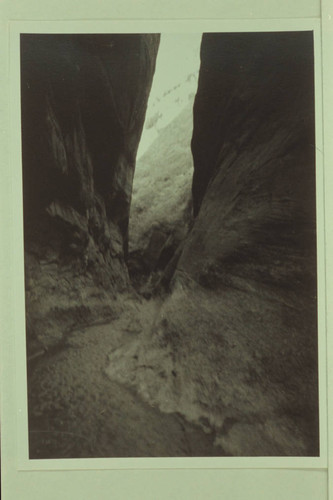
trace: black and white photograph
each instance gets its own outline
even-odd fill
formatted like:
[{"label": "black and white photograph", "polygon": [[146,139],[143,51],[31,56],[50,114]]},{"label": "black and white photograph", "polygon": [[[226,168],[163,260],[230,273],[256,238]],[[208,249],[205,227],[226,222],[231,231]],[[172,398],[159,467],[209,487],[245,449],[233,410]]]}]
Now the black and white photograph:
[{"label": "black and white photograph", "polygon": [[26,348],[29,458],[33,460],[144,457],[320,457],[318,357],[318,294],[314,32],[306,31],[280,31],[152,33],[21,33],[20,38],[20,70]]}]

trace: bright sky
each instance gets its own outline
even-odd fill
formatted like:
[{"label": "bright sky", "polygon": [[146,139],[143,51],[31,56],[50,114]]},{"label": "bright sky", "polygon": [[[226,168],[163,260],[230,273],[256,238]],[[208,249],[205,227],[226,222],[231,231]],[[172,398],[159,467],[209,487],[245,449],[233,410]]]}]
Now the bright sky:
[{"label": "bright sky", "polygon": [[[198,33],[176,34],[168,34],[162,33],[160,43],[156,64],[156,68],[146,114],[146,120],[158,112],[162,114],[164,118],[159,121],[159,127],[167,125],[176,115],[180,113],[184,106],[185,94],[187,102],[190,91],[195,89],[197,85],[195,80],[185,84],[187,76],[192,73],[198,73],[200,62],[200,46],[202,34]],[[141,139],[137,156],[138,159],[147,149],[158,134],[156,129],[148,129],[144,128]],[[174,88],[177,84],[182,84],[182,88],[173,93],[173,97],[178,97],[177,101],[170,98],[161,99],[160,104],[157,99],[162,98],[164,93]]]},{"label": "bright sky", "polygon": [[157,58],[156,67],[151,94],[152,98],[156,97],[180,82],[190,73],[198,70],[200,61],[200,44],[202,34],[162,34]]}]

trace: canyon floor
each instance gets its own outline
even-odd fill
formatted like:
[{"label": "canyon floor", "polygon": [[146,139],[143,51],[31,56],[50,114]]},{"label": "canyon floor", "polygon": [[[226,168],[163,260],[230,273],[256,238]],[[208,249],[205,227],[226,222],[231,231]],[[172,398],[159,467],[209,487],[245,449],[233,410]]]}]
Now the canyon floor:
[{"label": "canyon floor", "polygon": [[120,348],[130,351],[138,340],[138,336],[143,328],[150,328],[161,305],[159,297],[148,300],[131,296],[126,296],[127,312],[111,323],[92,326],[72,332],[66,339],[65,348],[55,353],[47,355],[35,362],[35,366],[31,367],[29,391],[30,456],[35,459],[56,458],[111,457],[220,456],[226,455],[222,448],[214,445],[215,434],[188,422],[178,413],[162,413],[159,409],[144,402],[133,389],[114,380],[107,374],[110,363],[109,354]]}]

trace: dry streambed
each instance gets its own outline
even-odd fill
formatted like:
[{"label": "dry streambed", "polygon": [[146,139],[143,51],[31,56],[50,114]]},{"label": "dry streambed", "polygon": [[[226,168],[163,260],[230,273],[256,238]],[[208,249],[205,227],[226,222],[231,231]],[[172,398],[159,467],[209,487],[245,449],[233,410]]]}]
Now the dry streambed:
[{"label": "dry streambed", "polygon": [[205,432],[198,426],[189,423],[178,413],[163,413],[157,408],[143,401],[131,388],[113,380],[105,373],[110,365],[110,354],[125,344],[135,352],[138,336],[143,328],[150,328],[160,306],[159,301],[141,301],[127,298],[125,313],[118,319],[108,324],[89,327],[74,332],[68,337],[66,348],[51,356],[42,358],[34,368],[30,377],[29,390],[30,458],[133,457],[194,456],[220,456],[224,454],[223,450],[213,445],[215,437],[213,432]]}]

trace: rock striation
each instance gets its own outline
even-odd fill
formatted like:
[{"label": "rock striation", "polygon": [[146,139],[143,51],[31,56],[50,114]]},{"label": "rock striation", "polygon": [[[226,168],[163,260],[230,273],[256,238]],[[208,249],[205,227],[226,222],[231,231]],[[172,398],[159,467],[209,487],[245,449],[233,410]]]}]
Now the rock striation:
[{"label": "rock striation", "polygon": [[[214,261],[214,280],[224,283],[225,275],[254,280],[281,290],[294,290],[309,297],[310,303],[315,306],[316,284],[316,217],[313,52],[311,33],[292,33],[204,35],[202,44],[200,81],[194,109],[194,129],[192,143],[194,160],[193,203],[197,221],[183,256],[182,269],[200,279],[195,261],[197,255],[204,281],[209,287],[209,270],[202,270],[203,262]],[[193,251],[198,247],[206,247],[200,252]]]},{"label": "rock striation", "polygon": [[21,40],[22,147],[24,204],[24,229],[26,277],[26,302],[28,339],[38,339],[45,345],[53,344],[65,330],[94,316],[101,318],[106,311],[110,311],[110,292],[128,287],[128,275],[124,260],[127,250],[129,210],[136,155],[145,117],[147,102],[152,82],[160,35],[51,35],[23,34]]}]

